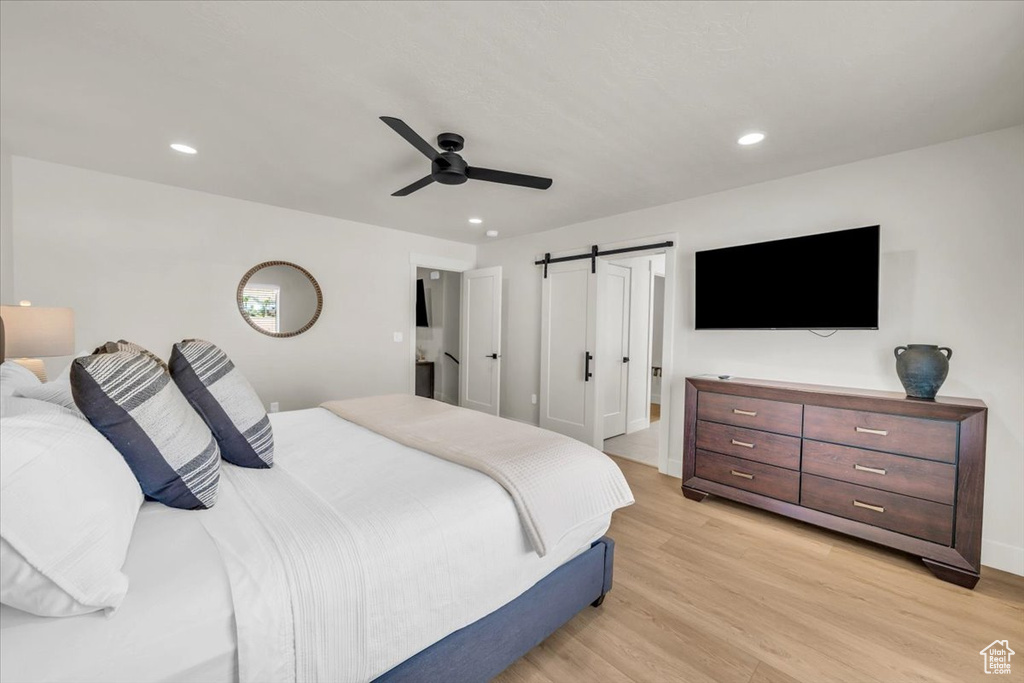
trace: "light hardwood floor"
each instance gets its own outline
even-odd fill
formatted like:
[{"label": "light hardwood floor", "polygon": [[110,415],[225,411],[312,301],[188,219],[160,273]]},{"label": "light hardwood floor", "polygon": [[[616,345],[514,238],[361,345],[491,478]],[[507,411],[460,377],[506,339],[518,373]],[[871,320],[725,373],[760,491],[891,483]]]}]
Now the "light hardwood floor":
[{"label": "light hardwood floor", "polygon": [[632,487],[637,504],[615,513],[609,534],[616,542],[614,585],[602,606],[585,610],[496,679],[501,683],[717,681],[729,683],[987,681],[979,651],[995,639],[1006,640],[1018,653],[1012,662],[1013,673],[998,680],[1024,682],[1024,578],[985,568],[974,592],[936,580],[917,559],[712,497],[700,504],[682,498],[679,481],[647,466],[616,458]]}]

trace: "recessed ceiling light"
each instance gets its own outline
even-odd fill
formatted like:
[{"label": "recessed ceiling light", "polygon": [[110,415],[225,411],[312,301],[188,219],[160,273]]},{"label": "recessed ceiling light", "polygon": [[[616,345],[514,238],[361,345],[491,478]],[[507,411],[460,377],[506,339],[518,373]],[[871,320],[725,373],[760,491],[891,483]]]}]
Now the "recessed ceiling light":
[{"label": "recessed ceiling light", "polygon": [[184,154],[193,155],[197,153],[197,150],[191,146],[180,143],[174,143],[170,145],[171,149]]},{"label": "recessed ceiling light", "polygon": [[759,132],[751,132],[740,137],[737,141],[739,145],[751,145],[759,143],[764,140],[766,134]]},{"label": "recessed ceiling light", "polygon": [[485,234],[486,234],[487,237],[497,237],[499,233],[498,232],[497,230],[487,230]]},{"label": "recessed ceiling light", "polygon": [[467,221],[472,224],[482,224],[483,220],[480,218],[475,217],[467,219],[469,220]]}]

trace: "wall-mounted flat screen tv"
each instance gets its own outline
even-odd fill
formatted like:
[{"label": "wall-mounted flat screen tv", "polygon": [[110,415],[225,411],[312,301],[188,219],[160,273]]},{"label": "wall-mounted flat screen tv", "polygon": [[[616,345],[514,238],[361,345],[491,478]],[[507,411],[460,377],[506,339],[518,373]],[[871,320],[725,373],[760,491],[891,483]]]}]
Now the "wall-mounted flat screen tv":
[{"label": "wall-mounted flat screen tv", "polygon": [[879,226],[866,227],[698,252],[696,258],[695,329],[878,329],[879,265]]}]

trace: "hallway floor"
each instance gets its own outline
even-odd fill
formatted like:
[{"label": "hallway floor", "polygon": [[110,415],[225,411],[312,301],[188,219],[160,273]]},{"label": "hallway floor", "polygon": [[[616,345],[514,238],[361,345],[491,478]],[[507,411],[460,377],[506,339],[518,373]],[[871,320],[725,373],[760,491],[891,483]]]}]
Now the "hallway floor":
[{"label": "hallway floor", "polygon": [[604,452],[613,455],[651,466],[657,468],[658,458],[660,425],[657,423],[660,419],[660,405],[651,403],[651,427],[632,433],[617,436],[604,441]]}]

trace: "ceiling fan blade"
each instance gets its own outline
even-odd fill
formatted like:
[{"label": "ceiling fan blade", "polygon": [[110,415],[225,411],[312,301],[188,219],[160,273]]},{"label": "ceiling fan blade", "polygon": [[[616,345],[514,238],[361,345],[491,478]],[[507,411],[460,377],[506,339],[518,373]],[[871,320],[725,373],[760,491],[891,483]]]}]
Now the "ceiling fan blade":
[{"label": "ceiling fan blade", "polygon": [[408,142],[415,147],[428,158],[433,161],[437,160],[439,156],[439,152],[413,130],[402,120],[393,117],[381,116],[380,119]]},{"label": "ceiling fan blade", "polygon": [[467,167],[466,175],[469,179],[513,185],[542,190],[548,189],[552,184],[552,179],[490,169],[475,167]]},{"label": "ceiling fan blade", "polygon": [[431,175],[428,175],[423,178],[393,193],[391,196],[399,197],[406,196],[416,191],[421,189],[434,182]]}]

